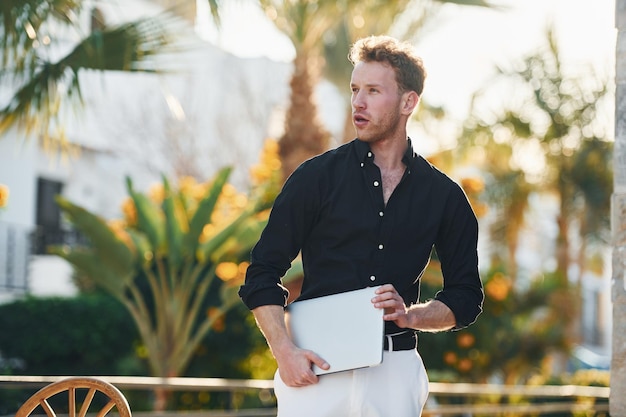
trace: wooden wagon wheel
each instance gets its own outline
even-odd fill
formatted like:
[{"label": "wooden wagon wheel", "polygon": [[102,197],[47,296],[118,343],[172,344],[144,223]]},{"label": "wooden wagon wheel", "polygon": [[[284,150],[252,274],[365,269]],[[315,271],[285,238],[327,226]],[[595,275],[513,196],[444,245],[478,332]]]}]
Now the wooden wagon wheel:
[{"label": "wooden wagon wheel", "polygon": [[[108,415],[112,410],[116,410],[119,417],[131,417],[131,413],[129,405],[123,394],[113,385],[105,381],[96,378],[84,377],[71,377],[50,384],[41,389],[30,397],[20,408],[17,412],[16,417],[25,417],[29,416],[36,410],[41,407],[48,417],[56,417],[57,415],[50,405],[48,401],[52,396],[62,395],[67,392],[68,407],[69,417],[85,417],[88,411],[91,415],[95,414],[98,417],[102,417]],[[93,400],[97,393],[100,393],[107,397],[108,403],[98,410],[90,410]],[[80,407],[77,413],[78,404]]]}]

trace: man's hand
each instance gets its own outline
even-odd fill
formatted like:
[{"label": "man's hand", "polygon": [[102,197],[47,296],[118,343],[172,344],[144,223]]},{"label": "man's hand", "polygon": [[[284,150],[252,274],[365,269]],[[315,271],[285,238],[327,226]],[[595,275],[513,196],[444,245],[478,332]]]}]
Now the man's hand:
[{"label": "man's hand", "polygon": [[323,369],[327,370],[331,367],[326,361],[310,350],[305,350],[292,345],[292,346],[281,350],[280,352],[275,352],[275,356],[277,361],[279,373],[282,380],[287,386],[294,387],[301,387],[317,383],[319,377],[313,372],[312,367],[314,364]]},{"label": "man's hand", "polygon": [[396,290],[392,284],[386,284],[377,289],[376,292],[377,296],[371,300],[376,308],[384,308],[384,312],[383,319],[386,321],[393,321],[398,327],[403,328],[411,327],[410,318],[408,313],[409,311],[405,304],[403,299]]},{"label": "man's hand", "polygon": [[415,304],[408,307],[405,304],[403,299],[392,284],[385,284],[376,290],[376,296],[371,300],[375,307],[384,309],[383,319],[387,321],[393,321],[399,328],[409,328],[422,331],[433,332],[448,330],[456,326],[456,320],[454,314],[447,305],[442,302],[437,300],[433,300],[423,303]]},{"label": "man's hand", "polygon": [[300,387],[317,383],[319,379],[312,369],[313,364],[325,370],[330,369],[330,365],[315,353],[311,351],[298,348],[289,337],[285,323],[284,309],[280,306],[276,305],[264,305],[256,308],[252,310],[259,327],[264,335],[277,362],[280,376],[283,381],[287,386],[294,387]]}]

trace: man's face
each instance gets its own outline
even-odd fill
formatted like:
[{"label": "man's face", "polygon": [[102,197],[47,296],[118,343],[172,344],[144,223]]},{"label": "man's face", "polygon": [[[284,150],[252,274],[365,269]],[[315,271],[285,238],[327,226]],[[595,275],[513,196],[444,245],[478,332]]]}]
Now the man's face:
[{"label": "man's face", "polygon": [[401,110],[402,96],[399,92],[393,68],[386,63],[374,62],[360,62],[355,65],[351,79],[353,123],[359,139],[370,143],[390,138],[401,126]]}]

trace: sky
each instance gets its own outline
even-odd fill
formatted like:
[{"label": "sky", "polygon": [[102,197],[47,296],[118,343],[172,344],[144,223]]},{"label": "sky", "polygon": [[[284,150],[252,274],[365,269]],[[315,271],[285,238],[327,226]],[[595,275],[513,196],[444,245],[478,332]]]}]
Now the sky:
[{"label": "sky", "polygon": [[[497,0],[506,7],[498,10],[452,5],[443,5],[436,20],[426,35],[416,43],[416,50],[423,59],[428,72],[428,77],[424,93],[430,104],[444,106],[452,117],[462,118],[466,114],[471,94],[490,80],[496,64],[506,65],[543,46],[546,30],[550,22],[554,24],[566,69],[575,73],[587,65],[592,65],[600,75],[613,76],[616,30],[614,26],[615,0]],[[264,56],[274,60],[290,62],[294,55],[294,50],[289,40],[276,29],[254,2],[242,1],[225,2],[222,11],[223,26],[219,32],[209,29],[205,34],[210,40],[229,52],[242,57],[253,57]],[[207,3],[199,0],[199,7]]]}]

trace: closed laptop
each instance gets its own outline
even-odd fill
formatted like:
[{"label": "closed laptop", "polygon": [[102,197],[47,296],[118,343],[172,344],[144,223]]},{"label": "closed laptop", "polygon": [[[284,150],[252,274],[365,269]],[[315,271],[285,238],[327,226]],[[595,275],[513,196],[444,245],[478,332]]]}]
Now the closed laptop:
[{"label": "closed laptop", "polygon": [[330,369],[324,370],[314,365],[313,371],[318,375],[379,365],[382,361],[384,329],[383,310],[374,307],[371,301],[378,286],[361,289],[292,303],[287,307],[286,323],[293,341],[299,347],[313,351],[330,364]]}]

